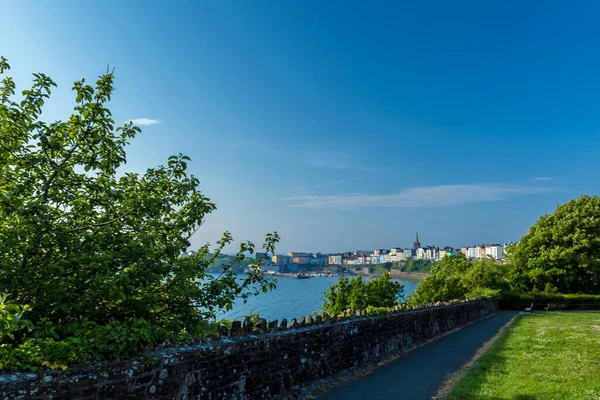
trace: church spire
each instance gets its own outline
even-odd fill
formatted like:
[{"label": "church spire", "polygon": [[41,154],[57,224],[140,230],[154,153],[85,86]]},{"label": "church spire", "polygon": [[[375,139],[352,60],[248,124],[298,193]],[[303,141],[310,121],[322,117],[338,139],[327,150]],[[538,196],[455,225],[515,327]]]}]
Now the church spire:
[{"label": "church spire", "polygon": [[416,233],[415,240],[413,248],[416,251],[418,248],[422,247],[420,245],[418,234],[418,230]]}]

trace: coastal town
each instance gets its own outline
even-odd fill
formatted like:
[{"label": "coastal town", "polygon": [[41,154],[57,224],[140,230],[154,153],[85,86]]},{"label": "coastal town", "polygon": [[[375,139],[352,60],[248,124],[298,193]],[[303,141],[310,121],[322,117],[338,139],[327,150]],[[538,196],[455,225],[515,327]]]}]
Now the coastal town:
[{"label": "coastal town", "polygon": [[600,197],[599,172],[600,1],[113,1],[49,1],[1,0],[0,71],[0,400],[173,400],[600,400]]},{"label": "coastal town", "polygon": [[506,244],[479,244],[459,248],[431,246],[422,246],[417,231],[412,248],[395,247],[390,249],[358,250],[332,254],[328,254],[304,252],[290,252],[286,254],[269,256],[265,253],[256,253],[256,259],[263,259],[263,271],[267,273],[292,274],[318,272],[329,274],[336,274],[349,272],[367,274],[375,272],[374,266],[387,265],[389,270],[394,265],[399,272],[409,260],[421,260],[431,262],[439,261],[445,257],[460,253],[470,260],[484,259],[503,260]]}]

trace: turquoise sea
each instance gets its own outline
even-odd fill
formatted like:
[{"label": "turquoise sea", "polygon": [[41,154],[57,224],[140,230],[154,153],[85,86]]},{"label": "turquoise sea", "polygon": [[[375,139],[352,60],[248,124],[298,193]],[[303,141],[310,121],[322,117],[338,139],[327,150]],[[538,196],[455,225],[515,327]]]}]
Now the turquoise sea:
[{"label": "turquoise sea", "polygon": [[[249,298],[245,304],[240,299],[231,311],[220,314],[217,318],[240,319],[251,312],[259,313],[261,317],[269,320],[298,318],[309,315],[313,312],[319,312],[324,299],[323,295],[330,287],[338,281],[339,277],[314,277],[310,279],[298,279],[283,277],[277,277],[277,288],[270,292],[255,297]],[[398,279],[404,286],[404,295],[409,295],[414,291],[419,283],[419,280]]]}]

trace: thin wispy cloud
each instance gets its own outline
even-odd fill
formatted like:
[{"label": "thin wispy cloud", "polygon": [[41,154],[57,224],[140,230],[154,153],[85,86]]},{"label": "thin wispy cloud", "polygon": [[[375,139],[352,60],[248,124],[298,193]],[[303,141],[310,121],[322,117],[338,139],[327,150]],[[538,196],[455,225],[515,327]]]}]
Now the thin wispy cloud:
[{"label": "thin wispy cloud", "polygon": [[531,180],[535,181],[544,182],[552,181],[555,178],[549,177],[535,177]]},{"label": "thin wispy cloud", "polygon": [[371,207],[419,208],[430,207],[441,207],[472,203],[498,201],[515,197],[557,192],[563,189],[555,187],[536,187],[500,184],[465,184],[461,185],[445,185],[409,188],[396,193],[386,194],[348,194],[321,196],[298,196],[285,198],[293,203],[287,207],[294,207],[328,209],[344,209],[348,210]]},{"label": "thin wispy cloud", "polygon": [[310,189],[320,188],[333,186],[341,184],[346,183],[352,182],[360,180],[365,178],[355,178],[351,179],[344,179],[328,182],[317,184],[302,186],[298,186],[287,190],[290,191],[302,191]]},{"label": "thin wispy cloud", "polygon": [[149,126],[154,125],[160,123],[160,120],[155,119],[143,118],[140,118],[136,119],[132,119],[131,122],[136,125]]},{"label": "thin wispy cloud", "polygon": [[324,158],[322,159],[313,158],[305,161],[305,165],[312,167],[340,170],[360,171],[364,172],[373,170],[373,168],[350,161],[349,162],[338,160]]}]

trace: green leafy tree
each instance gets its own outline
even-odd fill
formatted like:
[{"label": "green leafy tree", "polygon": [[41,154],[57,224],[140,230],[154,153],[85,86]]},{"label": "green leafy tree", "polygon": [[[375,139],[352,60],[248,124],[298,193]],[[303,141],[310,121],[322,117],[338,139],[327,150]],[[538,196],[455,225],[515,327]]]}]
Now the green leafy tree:
[{"label": "green leafy tree", "polygon": [[465,298],[470,289],[463,278],[471,266],[471,262],[461,254],[444,257],[444,258],[433,265],[430,276],[426,277],[419,285],[411,299],[417,303],[430,303],[440,301],[446,301]]},{"label": "green leafy tree", "polygon": [[600,294],[600,197],[584,195],[557,207],[554,213],[542,216],[509,252],[509,261],[512,266],[510,277],[511,283],[515,289],[523,291],[538,290],[543,291],[549,284],[563,293],[573,293],[582,292],[592,294]]},{"label": "green leafy tree", "polygon": [[489,258],[482,260],[477,260],[472,262],[470,268],[463,274],[463,283],[469,291],[473,291],[483,288],[501,291],[506,291],[510,288],[507,280],[507,276],[509,269],[507,264],[497,261],[491,258]]},{"label": "green leafy tree", "polygon": [[371,307],[390,308],[397,304],[403,298],[403,285],[396,281],[392,281],[390,274],[386,273],[381,276],[368,281],[365,286],[366,297],[365,304]]},{"label": "green leafy tree", "polygon": [[33,330],[33,324],[28,320],[23,318],[23,314],[29,310],[29,305],[24,305],[22,306],[17,304],[6,302],[6,295],[0,297],[0,343],[5,342],[8,340],[15,341],[15,333],[23,329]]},{"label": "green leafy tree", "polygon": [[366,285],[365,280],[361,277],[357,277],[349,281],[348,289],[349,291],[348,300],[348,304],[347,309],[354,310],[361,310],[365,309],[367,304],[366,291]]},{"label": "green leafy tree", "polygon": [[510,289],[509,283],[507,278],[509,270],[508,265],[489,258],[488,259],[471,261],[467,260],[462,253],[445,257],[434,264],[430,275],[421,282],[412,298],[415,303],[431,303],[439,301],[444,301],[483,297],[496,297]]},{"label": "green leafy tree", "polygon": [[[338,315],[351,308],[349,299],[351,291],[350,288],[350,283],[349,279],[345,277],[341,277],[338,282],[330,287],[329,291],[325,293],[325,300],[322,308],[327,312],[333,315]],[[362,281],[362,277],[357,277],[352,280],[358,280]]]},{"label": "green leafy tree", "polygon": [[[227,231],[211,252],[207,244],[195,256],[179,257],[190,246],[190,238],[216,206],[198,190],[199,180],[187,171],[189,157],[180,154],[170,157],[165,164],[142,173],[117,173],[126,161],[126,147],[140,130],[130,122],[117,128],[107,106],[113,93],[113,74],[107,71],[92,87],[83,79],[74,83],[75,112],[66,119],[48,123],[41,119],[43,106],[56,84],[45,74],[34,74],[33,86],[15,100],[15,82],[4,73],[10,68],[4,57],[0,62],[0,212],[0,288],[6,295],[6,304],[28,304],[27,317],[38,327],[52,328],[53,334],[58,339],[74,335],[81,329],[89,330],[96,326],[118,325],[155,327],[173,333],[197,334],[204,321],[213,317],[218,309],[230,309],[236,300],[269,290],[275,283],[263,275],[257,265],[250,265],[249,274],[240,279],[228,268],[218,277],[206,274],[206,270],[233,239]],[[254,244],[248,242],[241,245],[233,261],[240,263],[254,250]],[[275,233],[267,235],[263,248],[272,254],[279,237]]]},{"label": "green leafy tree", "polygon": [[325,300],[322,309],[328,313],[335,315],[339,315],[349,311],[362,311],[374,308],[390,308],[397,304],[403,298],[403,287],[399,282],[391,280],[389,273],[383,275],[366,282],[362,277],[357,277],[350,280],[346,278],[342,278],[325,293]]}]

